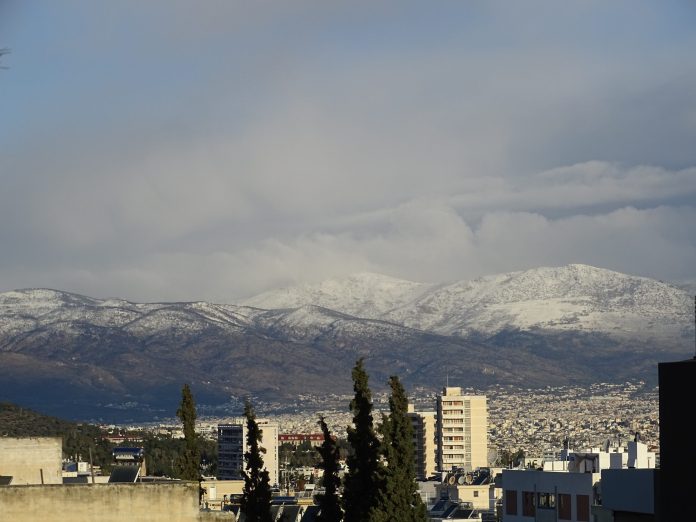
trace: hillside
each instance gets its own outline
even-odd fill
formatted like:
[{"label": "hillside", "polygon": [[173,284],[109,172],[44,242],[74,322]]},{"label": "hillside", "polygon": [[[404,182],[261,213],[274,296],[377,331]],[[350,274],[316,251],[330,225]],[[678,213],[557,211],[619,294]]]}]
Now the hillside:
[{"label": "hillside", "polygon": [[[538,386],[633,380],[656,381],[656,362],[690,357],[692,344],[691,299],[685,291],[661,282],[581,265],[536,269],[435,286],[364,274],[317,287],[280,291],[280,297],[269,294],[250,302],[283,305],[273,310],[243,305],[204,303],[133,303],[118,299],[101,300],[50,289],[17,290],[0,294],[0,400],[20,402],[36,409],[77,419],[150,420],[173,415],[183,382],[192,384],[202,411],[225,411],[226,406],[249,394],[279,403],[302,394],[351,393],[350,370],[358,357],[365,357],[375,390],[384,387],[389,375],[399,374],[407,386],[436,390],[447,376],[465,386],[484,387],[496,384]],[[320,303],[332,303],[333,309],[310,301],[317,298]]]},{"label": "hillside", "polygon": [[78,456],[87,459],[91,448],[94,465],[109,467],[111,463],[110,444],[102,438],[101,430],[96,426],[81,423],[79,424],[52,416],[42,414],[27,408],[5,402],[0,402],[0,437],[61,437],[64,457],[73,459]]}]

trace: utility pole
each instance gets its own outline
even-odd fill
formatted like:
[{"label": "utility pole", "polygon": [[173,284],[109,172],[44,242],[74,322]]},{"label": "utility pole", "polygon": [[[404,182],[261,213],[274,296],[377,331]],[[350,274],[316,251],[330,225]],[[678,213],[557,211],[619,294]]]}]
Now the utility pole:
[{"label": "utility pole", "polygon": [[91,481],[93,485],[95,482],[94,471],[93,462],[92,449],[90,445],[89,450],[90,467]]},{"label": "utility pole", "polygon": [[285,474],[286,496],[290,496],[289,487],[288,466],[289,462],[287,453],[286,451],[284,464]]}]

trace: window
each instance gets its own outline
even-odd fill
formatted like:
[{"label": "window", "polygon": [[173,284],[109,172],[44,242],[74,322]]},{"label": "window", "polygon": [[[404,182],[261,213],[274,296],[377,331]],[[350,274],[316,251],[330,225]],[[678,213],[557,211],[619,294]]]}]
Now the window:
[{"label": "window", "polygon": [[517,490],[505,490],[504,494],[505,500],[505,513],[508,515],[517,515]]},{"label": "window", "polygon": [[522,516],[535,516],[534,493],[525,491],[523,494],[523,509]]},{"label": "window", "polygon": [[590,512],[589,497],[588,495],[576,495],[576,504],[577,502],[576,511],[576,517],[578,521],[589,522],[590,518],[589,516]]},{"label": "window", "polygon": [[475,490],[473,492],[473,497],[478,497],[479,495],[479,491]]},{"label": "window", "polygon": [[571,494],[558,493],[558,516],[559,520],[571,520]]},{"label": "window", "polygon": [[550,509],[555,508],[555,497],[554,493],[539,492],[537,495],[537,507],[541,508]]}]

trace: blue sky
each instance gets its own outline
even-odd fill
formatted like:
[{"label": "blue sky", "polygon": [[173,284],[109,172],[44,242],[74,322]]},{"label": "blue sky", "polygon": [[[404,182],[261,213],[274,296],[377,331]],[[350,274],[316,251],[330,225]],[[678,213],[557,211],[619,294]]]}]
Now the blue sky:
[{"label": "blue sky", "polygon": [[0,47],[11,48],[0,71],[0,291],[37,286],[146,301],[204,299],[228,303],[273,287],[369,270],[427,283],[463,279],[491,273],[577,262],[678,282],[696,278],[696,60],[696,6],[690,1],[407,2],[127,1],[0,1]]}]

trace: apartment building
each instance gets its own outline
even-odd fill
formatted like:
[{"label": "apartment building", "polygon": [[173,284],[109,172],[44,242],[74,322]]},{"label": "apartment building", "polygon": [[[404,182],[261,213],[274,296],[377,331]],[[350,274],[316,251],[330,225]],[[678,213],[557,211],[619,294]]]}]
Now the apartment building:
[{"label": "apartment building", "polygon": [[413,429],[414,454],[416,475],[419,480],[425,480],[435,475],[437,469],[436,422],[436,413],[433,411],[415,411],[414,404],[409,404],[407,414],[411,421]]},{"label": "apartment building", "polygon": [[[243,478],[241,472],[244,466],[244,454],[247,450],[247,430],[245,418],[238,418],[229,423],[218,425],[218,480],[238,480]],[[262,437],[260,446],[266,450],[263,454],[264,467],[269,473],[271,485],[279,484],[278,433],[279,429],[277,424],[264,419],[257,419],[256,421],[261,431]]]},{"label": "apartment building", "polygon": [[442,394],[437,397],[437,463],[439,471],[448,471],[454,469],[463,469],[468,471],[488,465],[487,446],[487,436],[488,422],[486,396],[463,395],[460,387],[448,387],[444,388]]}]

